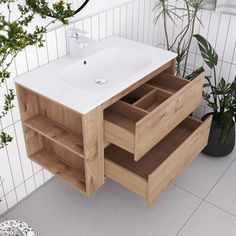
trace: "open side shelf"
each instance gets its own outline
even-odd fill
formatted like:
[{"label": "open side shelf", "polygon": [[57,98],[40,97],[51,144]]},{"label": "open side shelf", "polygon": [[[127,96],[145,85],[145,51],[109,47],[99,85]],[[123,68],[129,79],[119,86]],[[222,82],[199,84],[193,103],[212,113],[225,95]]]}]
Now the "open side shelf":
[{"label": "open side shelf", "polygon": [[85,195],[86,191],[85,176],[83,172],[82,173],[72,168],[61,161],[59,159],[54,153],[50,152],[45,149],[43,149],[38,152],[30,157],[30,159],[34,161],[46,169],[59,176],[76,187],[80,189]]},{"label": "open side shelf", "polygon": [[36,116],[24,122],[25,125],[30,128],[58,144],[72,152],[82,157],[84,157],[83,144],[83,140],[82,136],[78,134],[74,134],[70,131],[63,127],[59,124],[47,118],[42,115],[36,115]]},{"label": "open side shelf", "polygon": [[83,115],[67,107],[17,84],[16,86],[25,139],[28,157],[58,176],[66,180],[79,189],[88,196],[95,192],[104,182],[104,171],[103,164],[104,160],[102,148],[103,144],[101,140],[103,136],[102,121],[102,113],[99,109],[95,109]]}]

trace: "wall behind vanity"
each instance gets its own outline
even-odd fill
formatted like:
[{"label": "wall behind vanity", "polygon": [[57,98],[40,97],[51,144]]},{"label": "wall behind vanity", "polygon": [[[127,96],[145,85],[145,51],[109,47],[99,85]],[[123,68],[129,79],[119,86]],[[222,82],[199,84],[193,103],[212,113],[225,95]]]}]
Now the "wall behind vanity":
[{"label": "wall behind vanity", "polygon": [[[67,27],[76,27],[88,32],[87,36],[97,40],[101,40],[112,35],[116,35],[155,46],[164,47],[165,43],[162,25],[160,21],[155,27],[153,24],[154,17],[152,11],[154,6],[155,0],[138,0],[130,1],[120,0],[116,0],[116,5],[105,10],[101,10],[96,14],[88,15]],[[0,215],[6,211],[42,185],[52,177],[52,174],[27,159],[20,119],[19,111],[15,100],[15,107],[11,113],[0,122],[0,128],[5,130],[15,137],[13,142],[5,149],[0,149],[0,198],[2,201],[0,204]],[[200,17],[205,27],[197,25],[196,30],[209,39],[218,52],[220,57],[220,63],[218,69],[218,74],[223,76],[228,80],[232,80],[234,75],[236,75],[236,32],[234,29],[236,22],[236,16],[232,16],[204,10],[200,13]],[[45,36],[46,43],[44,48],[39,49],[35,47],[28,48],[17,57],[11,69],[13,77],[17,76],[44,65],[66,55],[67,53],[67,32],[65,27],[53,29]],[[191,50],[190,61],[190,67],[195,68],[203,64],[196,43],[193,43]],[[196,114],[198,117],[205,113],[206,108],[204,102]],[[14,89],[14,83],[12,79],[7,82],[6,86]],[[170,31],[172,35],[176,34],[177,30],[169,26]],[[176,21],[176,24],[181,28],[181,22]],[[2,105],[3,97],[0,97],[0,105]],[[172,0],[173,4],[177,4],[177,1]],[[101,0],[92,0],[95,2]]]}]

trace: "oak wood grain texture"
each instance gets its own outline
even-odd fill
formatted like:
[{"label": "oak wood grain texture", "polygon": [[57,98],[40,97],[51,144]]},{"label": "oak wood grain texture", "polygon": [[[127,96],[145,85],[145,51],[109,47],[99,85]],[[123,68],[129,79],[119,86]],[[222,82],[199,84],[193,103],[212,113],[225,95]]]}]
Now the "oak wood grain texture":
[{"label": "oak wood grain texture", "polygon": [[23,121],[24,134],[26,143],[26,146],[29,158],[34,160],[45,168],[70,182],[84,193],[88,194],[86,190],[85,166],[87,162],[82,158],[84,153],[83,151],[82,124],[82,116],[78,113],[55,102],[17,85],[17,92],[20,110]]},{"label": "oak wood grain texture", "polygon": [[[129,87],[123,91],[111,98],[107,101],[102,104],[102,108],[105,109],[113,104],[127,95],[144,84],[146,83],[153,78],[164,71],[168,69],[173,67],[173,62],[171,61],[158,68],[154,71],[148,75],[141,79],[137,82],[133,84]],[[172,72],[172,69],[171,70]]]},{"label": "oak wood grain texture", "polygon": [[[212,117],[208,117],[208,119],[204,121],[202,125],[201,125],[183,142],[181,146],[180,146],[169,156],[167,160],[160,165],[158,169],[153,172],[149,177],[148,180],[147,203],[149,207],[152,205],[155,200],[176,177],[194,160],[201,151],[208,143],[209,134],[212,120]],[[179,137],[176,137],[176,141]]]},{"label": "oak wood grain texture", "polygon": [[69,183],[81,190],[84,193],[86,193],[85,178],[84,174],[70,167],[64,163],[60,161],[56,155],[44,149],[42,149],[42,150],[35,154],[31,156],[30,155],[30,159],[34,161],[46,169],[47,169],[55,174],[65,180]]},{"label": "oak wood grain texture", "polygon": [[134,162],[132,154],[112,144],[105,149],[105,169],[106,175],[122,185],[142,196],[145,190],[147,195],[143,196],[147,199],[148,206],[151,206],[153,202],[168,185],[196,156],[205,146],[207,143],[211,122],[211,118],[203,122],[191,118],[187,118],[151,150],[140,160],[138,162]]},{"label": "oak wood grain texture", "polygon": [[166,70],[167,73],[175,75],[176,71],[176,59],[173,59],[170,63],[169,69],[168,67]]},{"label": "oak wood grain texture", "polygon": [[61,125],[49,119],[42,115],[37,115],[24,122],[25,125],[51,140],[55,142],[74,153],[83,157],[83,142],[82,135],[74,133],[71,132]]},{"label": "oak wood grain texture", "polygon": [[92,194],[100,187],[104,184],[104,143],[103,120],[103,112],[100,106],[82,117],[83,134],[84,146],[85,170],[86,186],[86,190],[88,197]]},{"label": "oak wood grain texture", "polygon": [[82,135],[82,115],[62,105],[52,101],[42,96],[38,96],[39,104],[39,110],[40,114],[41,114],[47,118],[56,122],[62,125],[68,129],[72,132]]},{"label": "oak wood grain texture", "polygon": [[147,189],[147,180],[135,174],[119,165],[114,162],[110,161],[109,159],[105,159],[105,175],[134,192],[141,196],[145,198],[146,197]]},{"label": "oak wood grain texture", "polygon": [[129,104],[122,101],[118,101],[110,107],[104,112],[104,117],[105,119],[104,124],[105,136],[105,140],[109,142],[114,143],[119,146],[123,147],[124,149],[128,151],[133,152],[135,143],[134,144],[135,132],[135,126],[136,122],[144,117],[147,113],[147,112],[141,110],[136,108]]},{"label": "oak wood grain texture", "polygon": [[136,124],[135,147],[135,154],[134,158],[136,161],[140,159],[146,153],[156,144],[161,140],[172,130],[200,105],[202,97],[202,90],[204,79],[204,73],[203,73],[187,84],[181,89],[174,94],[168,99],[151,112]]},{"label": "oak wood grain texture", "polygon": [[54,153],[58,158],[61,161],[73,168],[77,170],[82,174],[85,175],[85,173],[84,158],[83,158],[80,156],[71,152],[67,149],[53,141],[44,137],[43,138],[43,147],[50,152]]},{"label": "oak wood grain texture", "polygon": [[[190,82],[172,75],[164,73],[161,77],[161,83],[168,87],[172,90],[172,88],[176,88],[174,95],[168,90],[159,89],[158,87],[147,94],[142,98],[141,98],[132,105],[119,101],[105,111],[105,120],[104,124],[105,128],[105,138],[107,141],[115,144],[134,154],[134,160],[138,161],[153,147],[181,122],[196,108],[200,105],[202,95],[202,89],[204,78],[204,74],[199,75],[196,79]],[[141,116],[140,111],[137,107],[147,110],[148,114],[143,113]],[[168,84],[174,80],[173,84]]]},{"label": "oak wood grain texture", "polygon": [[177,76],[164,72],[159,75],[155,77],[151,80],[148,83],[153,86],[168,91],[172,93],[174,93],[181,89],[186,85],[190,82],[189,81]]},{"label": "oak wood grain texture", "polygon": [[25,121],[33,117],[39,113],[39,109],[38,96],[32,92],[16,84],[16,87],[17,97],[19,105],[20,113],[22,121]]},{"label": "oak wood grain texture", "polygon": [[132,104],[134,103],[145,95],[147,94],[155,88],[153,87],[148,84],[144,84],[142,85],[138,88],[123,98],[121,100],[126,102]]},{"label": "oak wood grain texture", "polygon": [[27,127],[23,124],[22,123],[24,133],[24,137],[26,145],[27,155],[30,156],[34,155],[36,153],[42,149],[43,149],[43,137],[39,134],[31,129]]}]

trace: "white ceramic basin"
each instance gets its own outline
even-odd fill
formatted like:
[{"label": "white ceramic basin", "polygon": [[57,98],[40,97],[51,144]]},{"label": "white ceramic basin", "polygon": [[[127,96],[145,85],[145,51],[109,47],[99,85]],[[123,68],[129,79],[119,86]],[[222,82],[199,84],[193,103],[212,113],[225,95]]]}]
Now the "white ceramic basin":
[{"label": "white ceramic basin", "polygon": [[139,53],[131,50],[126,50],[122,48],[115,47],[102,50],[80,60],[62,69],[58,74],[59,78],[63,81],[79,88],[95,92],[102,92],[116,86],[126,80],[130,77],[138,73],[146,67],[151,64],[152,60],[151,58],[146,57]]},{"label": "white ceramic basin", "polygon": [[74,54],[78,55],[80,59],[66,56],[44,66],[36,70],[30,72],[15,79],[18,84],[70,108],[82,114],[86,114],[98,106],[120,93],[159,68],[169,62],[177,56],[174,53],[126,39],[113,36],[93,44],[83,49],[74,50]]}]

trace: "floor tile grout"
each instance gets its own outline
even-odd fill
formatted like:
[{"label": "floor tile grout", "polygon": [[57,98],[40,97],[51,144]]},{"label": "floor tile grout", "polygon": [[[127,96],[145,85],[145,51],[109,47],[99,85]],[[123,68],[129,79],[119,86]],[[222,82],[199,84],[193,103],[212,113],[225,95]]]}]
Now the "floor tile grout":
[{"label": "floor tile grout", "polygon": [[[236,160],[236,157],[234,157],[232,161],[231,161],[227,167],[220,176],[217,180],[215,184],[213,186],[208,192],[203,199],[201,198],[202,200],[195,210],[194,210],[190,216],[184,224],[177,233],[176,236],[179,235],[179,234],[182,230],[187,224],[192,217],[202,204],[204,202],[209,202],[205,199],[209,196],[210,193],[215,187],[219,182],[221,179],[229,169]],[[212,206],[216,207],[216,208],[225,212],[233,216],[235,216],[223,209],[219,209],[221,208],[219,207],[218,206],[211,203]],[[184,189],[180,187],[181,189],[186,190]],[[195,194],[191,194],[194,195],[195,197]]]},{"label": "floor tile grout", "polygon": [[178,184],[173,183],[171,184],[182,190],[192,195],[193,196],[202,200],[203,200],[205,199],[199,196],[194,193],[193,193],[190,191],[178,185]]},{"label": "floor tile grout", "polygon": [[235,215],[228,211],[224,209],[209,201],[208,200],[204,200],[205,202],[209,204],[222,211],[236,218],[236,215]]},{"label": "floor tile grout", "polygon": [[204,200],[208,197],[211,192],[219,182],[225,174],[233,164],[236,160],[236,157],[234,158],[233,159],[228,166],[223,172],[217,180],[215,184],[213,186],[208,192],[204,198]]},{"label": "floor tile grout", "polygon": [[176,234],[176,236],[180,235],[179,234],[189,221],[195,213],[200,207],[204,201],[203,198],[199,204],[188,218],[186,221]]},{"label": "floor tile grout", "polygon": [[53,177],[44,183],[39,187],[29,194],[23,199],[16,204],[12,207],[10,208],[5,212],[1,215],[2,217],[6,218],[6,215],[10,213],[10,212],[18,207],[32,196],[34,195],[43,188],[53,181],[56,177],[55,176]]}]

